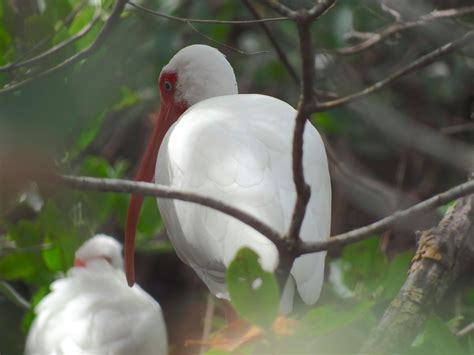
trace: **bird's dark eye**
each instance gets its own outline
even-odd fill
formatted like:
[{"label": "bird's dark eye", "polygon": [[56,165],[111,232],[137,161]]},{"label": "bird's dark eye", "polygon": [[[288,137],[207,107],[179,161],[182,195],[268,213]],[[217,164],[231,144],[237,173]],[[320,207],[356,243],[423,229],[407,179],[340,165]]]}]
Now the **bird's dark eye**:
[{"label": "bird's dark eye", "polygon": [[172,85],[170,81],[166,80],[164,80],[163,85],[163,86],[166,91],[170,91],[172,89]]}]

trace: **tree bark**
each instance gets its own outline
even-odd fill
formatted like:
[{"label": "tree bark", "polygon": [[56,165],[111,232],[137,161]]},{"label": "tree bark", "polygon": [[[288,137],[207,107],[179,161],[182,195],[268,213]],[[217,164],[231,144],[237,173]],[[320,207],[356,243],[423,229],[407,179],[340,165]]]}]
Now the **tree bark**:
[{"label": "tree bark", "polygon": [[413,259],[407,279],[396,297],[385,312],[378,326],[373,330],[371,335],[360,351],[364,354],[385,354],[404,351],[412,342],[421,329],[427,318],[452,284],[458,277],[474,260],[474,195],[472,194],[457,200],[437,226],[428,230],[421,232],[417,251]]}]

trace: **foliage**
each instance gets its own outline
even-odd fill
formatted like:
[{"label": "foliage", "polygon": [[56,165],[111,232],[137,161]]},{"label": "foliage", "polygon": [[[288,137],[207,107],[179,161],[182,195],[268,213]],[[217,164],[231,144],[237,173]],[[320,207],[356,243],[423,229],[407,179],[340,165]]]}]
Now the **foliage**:
[{"label": "foliage", "polygon": [[[34,154],[21,164],[33,164],[37,152],[49,156],[62,172],[99,177],[131,178],[157,106],[156,78],[162,66],[181,47],[190,43],[209,43],[201,34],[248,52],[266,51],[258,55],[243,55],[217,44],[235,68],[241,92],[257,92],[281,98],[295,106],[299,97],[298,89],[258,26],[232,26],[195,24],[195,29],[183,23],[171,22],[128,8],[103,47],[91,57],[52,75],[45,76],[18,90],[0,97],[0,159],[4,150],[16,160],[17,147],[33,147]],[[241,316],[266,330],[265,337],[240,349],[238,353],[354,353],[365,340],[405,281],[415,243],[412,233],[394,232],[396,241],[385,250],[378,235],[335,252],[328,256],[326,282],[316,307],[297,306],[293,316],[299,322],[291,336],[276,336],[269,329],[277,313],[279,294],[276,278],[262,269],[255,253],[248,249],[242,249],[230,266],[226,277],[232,302]],[[4,164],[0,161],[0,279],[10,284],[32,304],[25,312],[0,295],[0,354],[21,354],[25,335],[34,317],[33,307],[46,295],[53,280],[64,275],[72,265],[76,247],[95,233],[108,232],[121,241],[129,196],[116,194],[80,193],[54,186],[8,184],[2,180]],[[345,94],[362,88],[451,38],[459,29],[445,31],[447,22],[422,31],[409,32],[408,37],[394,36],[362,55],[342,57],[335,54],[335,49],[358,41],[346,34],[354,29],[366,32],[385,26],[394,19],[374,1],[341,1],[312,27],[317,53],[317,88]],[[89,46],[103,27],[114,1],[51,0],[37,1],[0,0],[0,67],[38,55],[79,33],[97,14],[100,18],[88,34],[64,49],[31,67],[22,67],[12,71],[0,71],[0,86],[20,81],[55,65]],[[376,177],[395,191],[423,197],[465,177],[398,142],[390,142],[369,122],[345,107],[312,115],[311,122],[338,148],[338,152],[368,176]],[[405,115],[434,130],[460,123],[472,103],[472,52],[466,52],[440,60],[415,75],[401,80],[375,97],[378,102],[397,108]],[[202,322],[188,320],[192,313],[203,313],[200,309],[189,312],[176,299],[183,294],[192,295],[194,308],[202,307],[202,294],[192,273],[180,265],[169,243],[162,238],[163,225],[154,199],[146,198],[138,225],[137,248],[148,256],[143,286],[162,302],[167,319],[171,319],[169,333],[176,339],[187,324],[200,336]],[[474,288],[453,290],[456,307],[447,301],[436,310],[410,348],[410,353],[454,354],[474,353],[474,335],[454,336],[457,331],[474,320]],[[345,185],[335,178],[335,229],[346,230],[386,214],[404,204],[382,198],[378,204],[358,194],[352,180]],[[238,1],[217,2],[151,1],[142,4],[167,13],[198,18],[239,19],[249,18],[249,14]],[[299,57],[294,25],[288,21],[269,25],[283,46],[291,64],[298,69]],[[424,0],[401,12],[403,18],[411,19],[435,6],[435,1]],[[472,144],[472,132],[461,132],[458,138]],[[13,3],[40,4],[41,9],[30,6],[12,7]],[[275,16],[259,3],[258,10],[265,16]],[[224,323],[218,313],[214,318],[215,325]],[[156,260],[160,267],[159,275],[152,266]],[[449,204],[437,210],[443,215]],[[406,167],[406,177],[397,178]],[[213,348],[208,354],[221,353]]]},{"label": "foliage", "polygon": [[228,268],[226,276],[226,281],[232,303],[239,315],[256,325],[264,328],[269,329],[277,315],[279,302],[279,294],[278,285],[275,278],[271,273],[264,271],[260,265],[258,255],[252,250],[248,248],[243,248],[238,252],[233,261]]}]

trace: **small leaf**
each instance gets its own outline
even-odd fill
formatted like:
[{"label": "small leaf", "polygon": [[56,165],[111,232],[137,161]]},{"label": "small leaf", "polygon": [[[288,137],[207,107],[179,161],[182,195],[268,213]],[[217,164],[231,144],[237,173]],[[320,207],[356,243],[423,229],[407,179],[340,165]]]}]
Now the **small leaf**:
[{"label": "small leaf", "polygon": [[437,316],[432,316],[426,321],[424,332],[418,336],[412,348],[412,353],[417,354],[443,355],[448,354],[467,354],[463,349],[458,339],[451,331],[447,325]]},{"label": "small leaf", "polygon": [[388,300],[392,300],[396,295],[399,291],[405,281],[407,277],[407,273],[409,269],[413,253],[406,252],[398,255],[392,260],[389,266],[384,284],[384,290],[381,298]]},{"label": "small leaf", "polygon": [[351,309],[346,309],[332,305],[316,308],[307,313],[300,322],[300,331],[302,335],[315,336],[323,336],[348,325],[360,319],[368,314],[374,304],[374,301],[363,301]]},{"label": "small leaf", "polygon": [[263,270],[259,262],[259,256],[252,250],[248,248],[242,248],[238,253],[228,268],[226,276],[226,280],[232,303],[239,315],[256,325],[269,329],[277,315],[279,304],[279,291],[277,282],[272,274]]},{"label": "small leaf", "polygon": [[25,314],[22,321],[22,328],[25,333],[28,331],[35,317],[35,313],[34,310],[35,308],[39,303],[49,292],[49,286],[46,285],[39,288],[32,297],[30,304],[30,308]]}]

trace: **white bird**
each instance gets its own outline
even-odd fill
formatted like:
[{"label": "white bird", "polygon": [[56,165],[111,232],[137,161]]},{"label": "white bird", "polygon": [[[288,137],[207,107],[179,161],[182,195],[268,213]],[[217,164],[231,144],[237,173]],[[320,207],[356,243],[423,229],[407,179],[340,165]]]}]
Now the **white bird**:
[{"label": "white bird", "polygon": [[57,280],[51,284],[51,292],[35,307],[36,316],[28,334],[25,351],[26,355],[126,355],[134,354],[149,355],[167,355],[167,339],[166,330],[160,306],[155,300],[137,285],[131,288],[127,285],[123,268],[123,260],[121,254],[121,245],[113,238],[103,235],[97,235],[83,244],[75,255],[75,267],[69,270],[67,277]]},{"label": "white bird", "polygon": [[[283,234],[288,230],[296,197],[296,192],[292,175],[292,144],[296,113],[295,109],[281,100],[268,96],[252,94],[238,94],[236,79],[231,65],[217,49],[203,45],[193,45],[180,50],[162,70],[159,80],[161,106],[157,124],[153,131],[137,175],[136,180],[150,181],[155,177],[156,183],[194,192],[226,202],[253,215]],[[179,257],[194,269],[212,293],[221,298],[229,298],[225,282],[226,269],[240,248],[246,246],[258,253],[263,269],[273,272],[278,264],[279,256],[276,246],[260,233],[234,218],[213,209],[196,204],[176,200],[158,199],[159,209],[170,239]],[[308,122],[304,132],[304,173],[312,192],[300,233],[303,241],[324,241],[330,236],[331,188],[325,147],[317,130]],[[317,301],[323,283],[325,251],[297,257],[293,265],[282,296],[281,311],[287,313],[292,309],[295,286],[305,304],[313,304]],[[142,198],[134,195],[130,204],[126,230],[125,255],[128,283],[133,285],[133,241]]]}]

